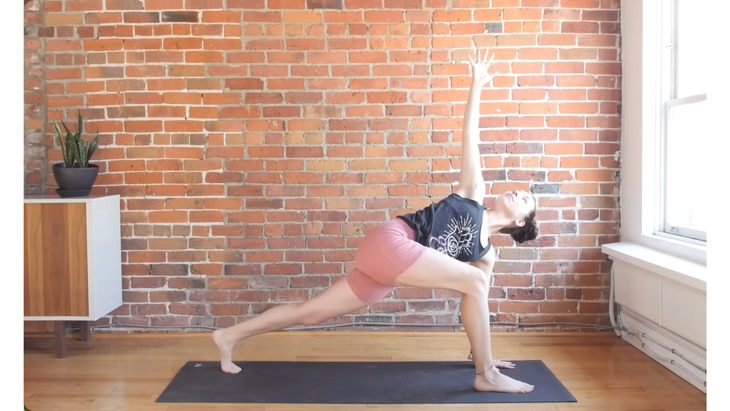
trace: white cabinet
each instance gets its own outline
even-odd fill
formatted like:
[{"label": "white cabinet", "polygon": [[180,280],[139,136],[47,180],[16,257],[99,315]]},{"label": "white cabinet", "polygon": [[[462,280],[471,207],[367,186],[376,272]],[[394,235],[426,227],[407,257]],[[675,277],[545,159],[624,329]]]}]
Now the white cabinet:
[{"label": "white cabinet", "polygon": [[97,320],[122,305],[121,243],[120,196],[114,195],[73,198],[62,198],[55,196],[28,196],[24,200],[24,320],[56,321],[57,356],[65,357],[65,346],[62,338],[66,321],[85,321],[86,326],[83,334],[89,335],[88,322]]}]

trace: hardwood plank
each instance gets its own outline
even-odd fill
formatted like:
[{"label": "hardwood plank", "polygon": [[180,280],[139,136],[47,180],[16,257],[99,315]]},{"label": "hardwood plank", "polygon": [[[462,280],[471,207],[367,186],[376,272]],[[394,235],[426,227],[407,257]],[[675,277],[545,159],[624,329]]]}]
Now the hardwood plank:
[{"label": "hardwood plank", "polygon": [[[238,411],[271,411],[265,404],[205,404],[204,410],[215,410]],[[164,411],[201,411],[201,404],[173,404],[175,405],[165,404],[169,406]],[[290,408],[291,411],[297,408]]]},{"label": "hardwood plank", "polygon": [[310,409],[320,411],[339,411],[343,410],[352,411],[369,411],[372,409],[366,405],[350,405],[328,404],[308,404],[304,407],[300,404],[269,404],[265,406],[265,411],[298,411],[304,409]]},{"label": "hardwood plank", "polygon": [[475,404],[474,410],[504,411],[555,411],[557,406],[553,403],[545,404],[522,404],[517,403],[513,404]]},{"label": "hardwood plank", "polygon": [[[369,404],[367,410],[372,411],[379,411],[383,410],[396,411],[438,411],[442,410],[457,411],[473,411],[476,409],[474,404],[429,404],[399,405]],[[494,408],[490,407],[491,411]]]},{"label": "hardwood plank", "polygon": [[95,399],[90,405],[90,410],[99,411],[125,411],[129,410],[140,411],[165,411],[169,408],[169,404],[159,403],[155,403],[153,399],[149,398],[140,399],[116,398],[103,398],[101,399]]},{"label": "hardwood plank", "polygon": [[[120,368],[116,368],[106,369],[101,367],[93,366],[91,367],[72,367],[62,371],[67,377],[79,381],[95,381],[113,379],[118,379],[123,376]],[[46,367],[25,367],[25,373],[34,375],[25,381],[34,381],[38,382],[45,381],[55,381],[59,370]],[[173,377],[177,369],[172,373]]]},{"label": "hardwood plank", "polygon": [[[581,405],[577,406],[567,405],[560,405],[556,406],[556,411],[690,411],[685,409],[657,407],[636,406],[621,404],[615,404],[613,405],[602,405],[598,406],[594,405]],[[697,407],[691,411],[698,411]]]},{"label": "hardwood plank", "polygon": [[124,411],[128,410],[143,411],[165,411],[169,408],[169,404],[156,403],[148,396],[144,398],[108,398],[44,396],[34,395],[25,401],[30,410],[59,410],[63,411],[82,410],[109,411]]},{"label": "hardwood plank", "polygon": [[30,379],[26,379],[24,387],[25,391],[30,393],[61,394],[78,396],[78,394],[82,394],[87,395],[92,393],[111,394],[117,387],[118,383],[114,381],[92,382],[82,382],[70,379],[49,381],[41,381],[37,382]]},{"label": "hardwood plank", "polygon": [[29,397],[46,400],[75,398],[82,399],[88,399],[92,400],[97,399],[111,399],[134,400],[148,400],[156,398],[158,396],[151,396],[148,394],[133,394],[116,392],[108,393],[102,393],[96,392],[94,393],[74,393],[70,394],[58,393],[32,393]]},{"label": "hardwood plank", "polygon": [[25,399],[25,406],[32,411],[39,410],[69,411],[76,411],[82,409],[91,409],[90,406],[94,401],[94,399],[65,398],[63,399],[45,399],[32,396]]}]

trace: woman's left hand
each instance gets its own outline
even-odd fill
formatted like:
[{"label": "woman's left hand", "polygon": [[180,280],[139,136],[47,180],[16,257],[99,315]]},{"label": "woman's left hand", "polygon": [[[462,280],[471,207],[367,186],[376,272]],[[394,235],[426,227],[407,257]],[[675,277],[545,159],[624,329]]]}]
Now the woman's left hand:
[{"label": "woman's left hand", "polygon": [[[496,368],[510,369],[514,369],[515,368],[515,364],[511,362],[507,361],[497,360],[493,360]],[[472,352],[470,351],[468,358],[468,359],[472,360],[473,358]]]},{"label": "woman's left hand", "polygon": [[490,65],[494,58],[494,53],[487,61],[488,49],[484,50],[483,57],[479,56],[482,54],[480,47],[475,50],[476,57],[472,57],[471,53],[468,54],[473,82],[480,87],[482,87],[491,81],[499,72],[489,73],[488,70]]},{"label": "woman's left hand", "polygon": [[499,368],[508,369],[513,369],[515,368],[515,364],[511,362],[498,360],[494,360],[495,364],[495,367]]}]

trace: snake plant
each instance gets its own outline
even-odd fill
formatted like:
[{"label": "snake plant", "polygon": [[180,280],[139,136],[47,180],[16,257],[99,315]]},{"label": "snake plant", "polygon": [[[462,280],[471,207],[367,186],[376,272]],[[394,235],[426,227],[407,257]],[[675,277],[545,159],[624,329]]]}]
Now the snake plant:
[{"label": "snake plant", "polygon": [[62,133],[55,120],[53,124],[59,139],[65,165],[68,168],[72,168],[77,165],[81,168],[87,168],[90,159],[98,147],[98,133],[90,143],[86,141],[81,137],[82,123],[82,118],[79,112],[78,119],[78,124],[75,132],[72,133],[62,120],[62,124],[66,132],[66,138],[64,142]]}]

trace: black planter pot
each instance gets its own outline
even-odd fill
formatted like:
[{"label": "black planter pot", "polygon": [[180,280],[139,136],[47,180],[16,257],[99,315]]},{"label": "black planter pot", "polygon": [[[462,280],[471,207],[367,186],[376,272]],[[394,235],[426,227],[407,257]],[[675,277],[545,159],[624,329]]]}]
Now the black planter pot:
[{"label": "black planter pot", "polygon": [[61,197],[75,197],[88,196],[98,175],[98,165],[88,164],[88,168],[81,168],[77,166],[71,168],[67,168],[64,163],[55,163],[52,168],[54,176],[59,187],[56,191]]}]

